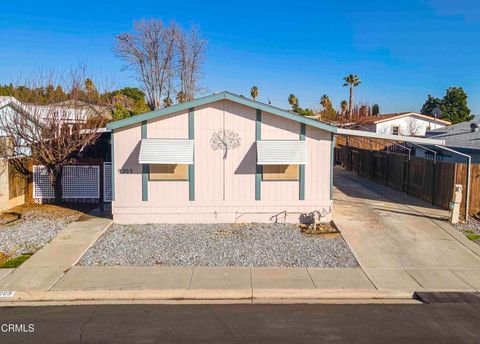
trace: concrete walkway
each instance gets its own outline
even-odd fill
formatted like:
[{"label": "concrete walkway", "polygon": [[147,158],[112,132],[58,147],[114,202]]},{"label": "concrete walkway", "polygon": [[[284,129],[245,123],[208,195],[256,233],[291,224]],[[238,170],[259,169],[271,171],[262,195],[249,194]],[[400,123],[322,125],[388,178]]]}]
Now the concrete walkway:
[{"label": "concrete walkway", "polygon": [[230,267],[226,268],[206,267],[74,267],[60,280],[50,290],[113,290],[182,289],[186,290],[209,289],[223,290],[234,289],[238,290],[271,289],[283,290],[288,289],[351,289],[376,290],[374,286],[360,268],[353,269],[335,268],[330,269],[312,268],[252,268]]},{"label": "concrete walkway", "polygon": [[409,290],[480,290],[480,247],[468,239],[443,220],[448,217],[448,212],[376,182],[363,178],[335,167],[334,220],[365,273],[378,288]]},{"label": "concrete walkway", "polygon": [[413,291],[435,291],[444,290],[467,291],[480,291],[480,249],[442,219],[447,216],[447,212],[391,189],[344,171],[335,169],[334,220],[361,266],[355,269],[287,268],[254,267],[250,268],[228,267],[89,267],[74,266],[81,257],[110,224],[110,220],[86,215],[70,226],[19,268],[13,271],[0,271],[0,290],[16,290],[15,298],[0,299],[7,302],[42,301],[141,300],[145,301],[160,300],[229,300],[235,302],[279,302],[291,300],[303,300],[307,302],[323,299],[395,299],[404,301],[410,298]]},{"label": "concrete walkway", "polygon": [[0,290],[47,290],[59,280],[64,274],[68,270],[77,263],[80,258],[88,249],[108,227],[112,221],[108,219],[87,215],[82,215],[78,220],[68,225],[66,229],[60,232],[55,238],[36,253],[28,260],[18,268],[12,271],[3,278],[0,273]]}]

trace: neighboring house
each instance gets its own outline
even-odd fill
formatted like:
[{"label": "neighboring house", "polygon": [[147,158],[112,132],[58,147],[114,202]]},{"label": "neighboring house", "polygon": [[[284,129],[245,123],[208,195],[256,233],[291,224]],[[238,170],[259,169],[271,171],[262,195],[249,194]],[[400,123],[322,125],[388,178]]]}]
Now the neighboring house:
[{"label": "neighboring house", "polygon": [[297,115],[282,109],[227,92],[222,92],[188,102],[183,103],[108,124],[107,128],[112,130],[113,218],[116,223],[168,223],[298,222],[301,214],[317,211],[324,215],[323,220],[330,220],[332,203],[332,155],[334,127],[324,123]]},{"label": "neighboring house", "polygon": [[[446,127],[426,132],[427,137],[435,139],[444,140],[446,147],[451,148],[459,152],[470,155],[472,159],[472,163],[480,163],[480,132],[479,128],[480,124],[478,120],[469,121],[460,123]],[[425,146],[426,148],[437,151],[437,158],[440,160],[454,162],[460,162],[464,163],[467,159],[455,153],[440,149],[434,146]],[[415,150],[415,156],[431,158],[434,153],[417,146]]]},{"label": "neighboring house", "polygon": [[[88,120],[91,116],[102,116],[107,117],[111,111],[106,107],[101,107],[83,102],[75,101],[69,101],[48,105],[37,105],[25,104],[10,96],[0,96],[0,115],[2,119],[0,122],[0,141],[2,145],[2,149],[6,147],[11,140],[2,128],[2,124],[8,123],[17,116],[23,116],[27,118],[38,119],[40,123],[44,122],[48,124],[55,120],[60,121],[71,128],[77,123],[83,123]],[[7,210],[13,207],[24,203],[26,199],[25,191],[26,177],[15,170],[12,163],[2,159],[0,161],[0,211]],[[108,162],[110,158],[110,133],[104,129],[100,131],[99,138],[92,147],[82,147],[79,155],[83,157],[91,157],[100,158]],[[14,145],[18,151],[13,153],[18,156],[26,156],[30,155],[30,147],[21,145]]]},{"label": "neighboring house", "polygon": [[450,122],[445,120],[435,119],[433,117],[413,112],[405,112],[403,113],[386,114],[378,116],[371,116],[358,119],[355,123],[348,125],[349,128],[362,130],[384,134],[411,136],[423,137],[427,131],[445,127],[451,124]]},{"label": "neighboring house", "polygon": [[[9,162],[0,158],[0,211],[4,211],[12,208],[25,202],[25,194],[26,178],[15,170]],[[14,116],[23,115],[27,115],[24,108],[20,102],[13,97],[5,96],[0,96],[0,116],[2,116],[2,120],[0,123],[4,123],[3,120],[7,121]],[[8,144],[9,140],[5,132],[0,124],[0,143],[3,147],[0,149],[5,149]],[[28,155],[29,151],[24,153]]]},{"label": "neighboring house", "polygon": [[73,125],[77,123],[85,123],[89,118],[102,116],[107,119],[111,119],[111,112],[109,108],[105,106],[99,106],[76,100],[70,100],[68,101],[45,105],[39,105],[25,104],[24,107],[30,114],[44,122],[50,123],[54,120],[59,120],[68,125]]}]

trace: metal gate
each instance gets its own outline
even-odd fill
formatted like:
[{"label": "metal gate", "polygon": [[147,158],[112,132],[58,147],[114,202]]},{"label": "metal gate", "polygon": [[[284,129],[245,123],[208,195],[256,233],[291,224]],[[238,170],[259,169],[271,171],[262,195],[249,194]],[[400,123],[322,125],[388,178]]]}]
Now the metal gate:
[{"label": "metal gate", "polygon": [[49,199],[53,199],[55,196],[54,190],[51,183],[47,168],[41,165],[33,165],[33,198],[38,200]]},{"label": "metal gate", "polygon": [[112,166],[111,162],[105,162],[104,165],[103,185],[104,189],[104,202],[111,202],[112,200]]},{"label": "metal gate", "polygon": [[[75,199],[91,199],[96,200],[100,199],[100,167],[95,165],[91,166],[83,165],[70,165],[63,168],[62,181],[62,186],[63,198],[71,201]],[[53,199],[55,196],[54,190],[51,184],[50,177],[45,166],[39,165],[35,165],[33,168],[33,196],[34,200],[42,200]]]}]

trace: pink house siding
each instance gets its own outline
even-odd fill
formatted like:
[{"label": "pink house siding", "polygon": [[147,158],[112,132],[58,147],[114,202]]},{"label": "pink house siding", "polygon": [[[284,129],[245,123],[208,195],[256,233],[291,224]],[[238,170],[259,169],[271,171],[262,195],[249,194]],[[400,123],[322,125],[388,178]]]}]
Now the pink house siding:
[{"label": "pink house siding", "polygon": [[[147,132],[148,138],[159,138],[182,139],[188,138],[188,112],[184,112],[180,113],[176,113],[159,119],[148,121]],[[150,181],[148,184],[148,191],[149,199],[152,203],[159,202],[182,201],[188,202],[188,182],[168,181]]]},{"label": "pink house siding", "polygon": [[[261,200],[255,200],[256,166],[256,109],[227,100],[220,100],[194,109],[194,119],[195,201],[189,201],[189,183],[185,181],[148,181],[148,201],[142,201],[142,169],[138,161],[138,153],[141,137],[141,124],[114,130],[115,153],[115,199],[113,203],[114,222],[128,223],[171,222],[175,223],[202,222],[270,222],[273,215],[286,211],[276,221],[298,222],[299,214],[316,210],[330,210],[332,203],[330,196],[330,175],[331,133],[306,125],[306,139],[309,163],[305,167],[305,200],[299,200],[299,181],[261,181]],[[148,121],[147,128],[147,138],[188,138],[188,110]],[[298,140],[300,135],[300,123],[262,111],[261,135],[263,140]],[[229,151],[226,159],[223,159],[223,150],[214,151],[210,145],[210,137],[220,129],[228,129],[238,133],[241,139],[240,147]],[[121,168],[131,168],[132,174],[119,173]]]},{"label": "pink house siding", "polygon": [[309,164],[305,167],[305,200],[309,201],[313,201],[321,199],[330,199],[331,177],[330,167],[331,161],[329,160],[331,156],[331,145],[327,143],[331,141],[331,133],[313,127],[307,126],[306,129],[307,152],[309,160]]},{"label": "pink house siding", "polygon": [[128,200],[129,203],[136,203],[141,202],[142,168],[138,163],[138,156],[140,147],[141,133],[140,124],[116,130],[114,139],[117,144],[115,147],[114,155],[115,167],[115,198],[119,200],[120,202]]}]

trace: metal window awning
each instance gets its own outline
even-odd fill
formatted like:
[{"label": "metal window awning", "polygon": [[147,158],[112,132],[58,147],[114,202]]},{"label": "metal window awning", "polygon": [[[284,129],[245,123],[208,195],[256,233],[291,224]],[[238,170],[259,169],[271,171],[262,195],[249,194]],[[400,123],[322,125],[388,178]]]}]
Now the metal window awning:
[{"label": "metal window awning", "polygon": [[275,140],[262,140],[257,142],[257,164],[262,165],[275,165],[296,164],[301,165],[307,163],[306,141],[297,141]]},{"label": "metal window awning", "polygon": [[186,139],[160,139],[153,138],[149,139],[142,139],[140,148],[139,161],[140,164],[193,164],[194,160],[194,141]]}]

